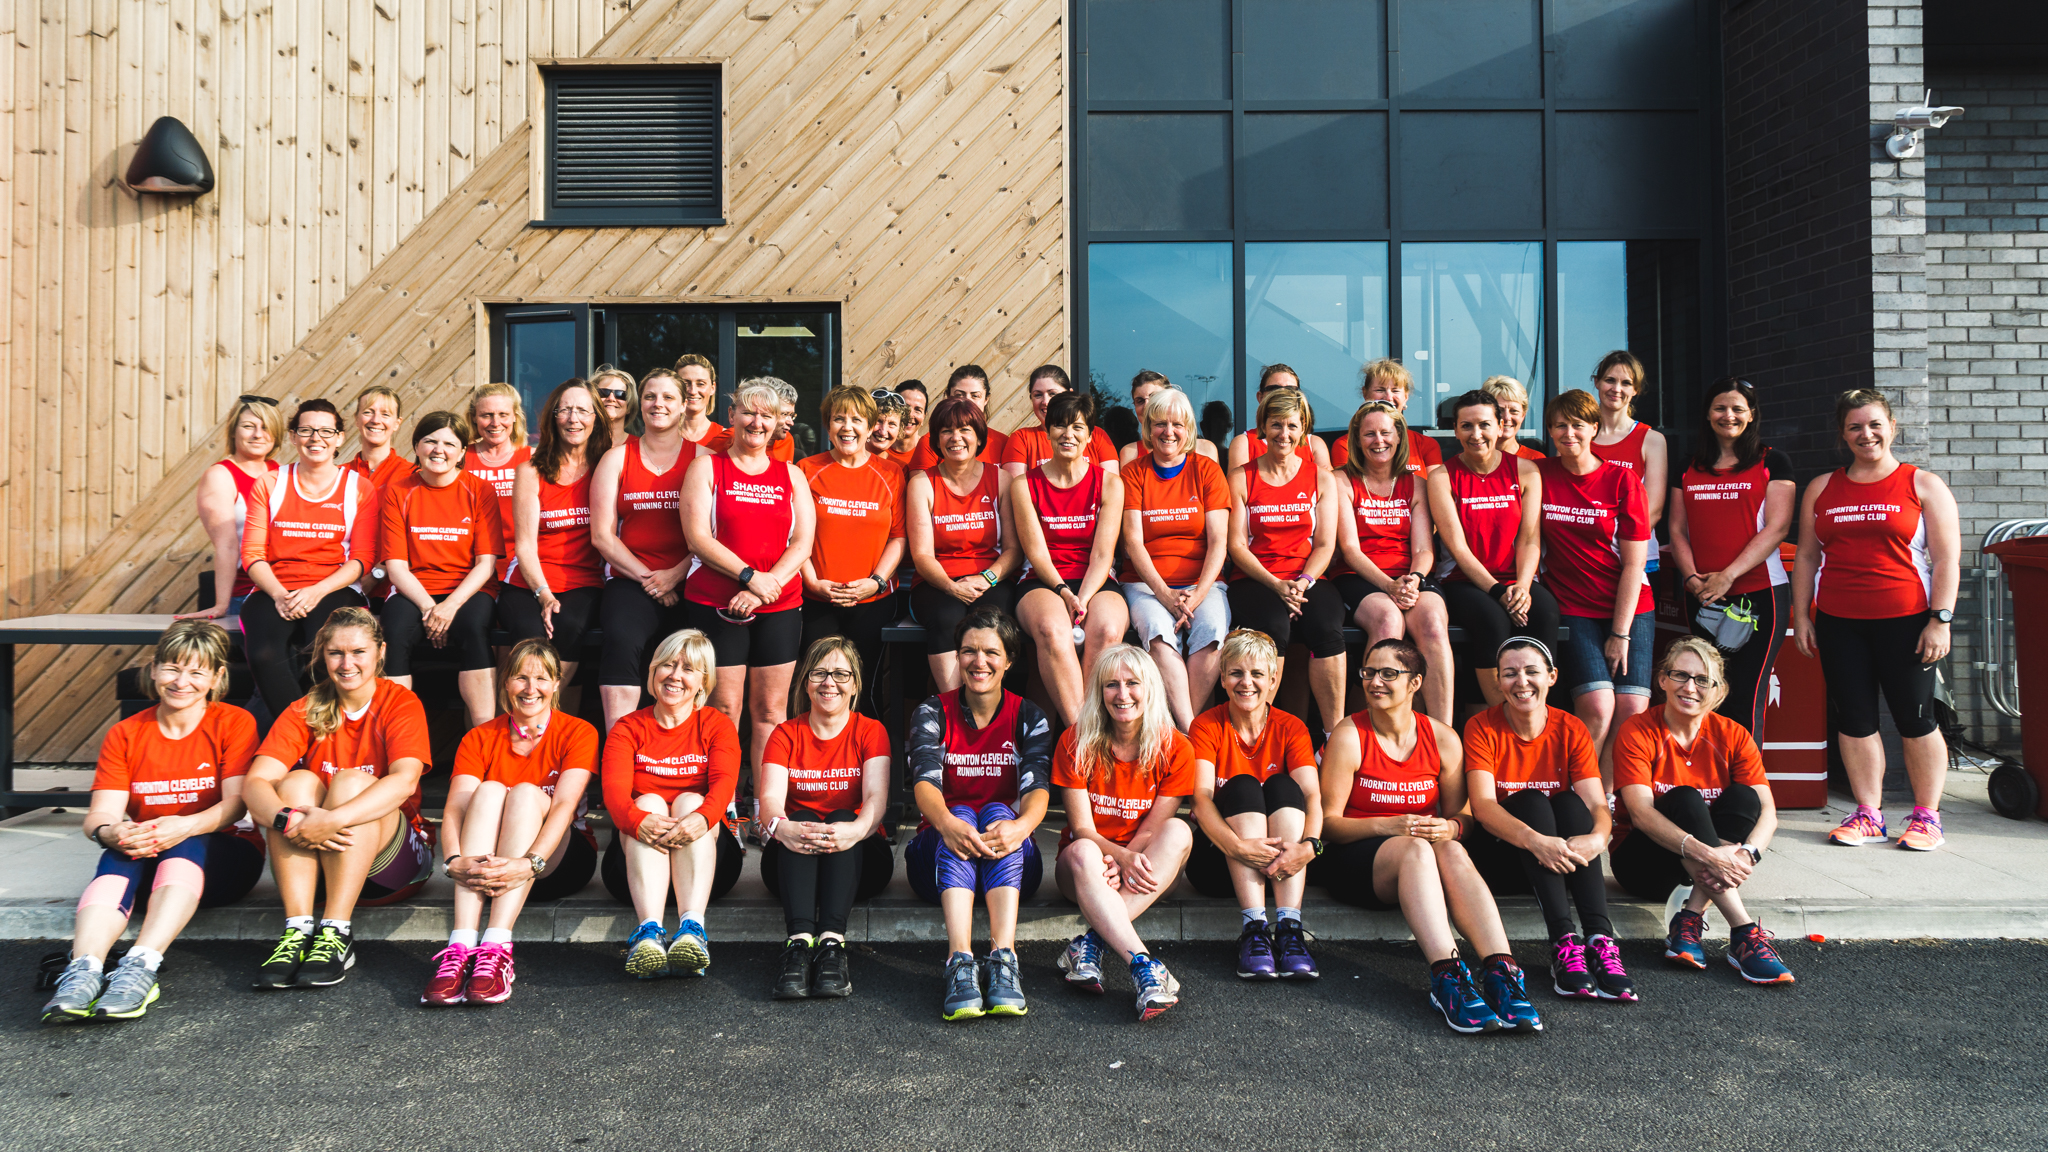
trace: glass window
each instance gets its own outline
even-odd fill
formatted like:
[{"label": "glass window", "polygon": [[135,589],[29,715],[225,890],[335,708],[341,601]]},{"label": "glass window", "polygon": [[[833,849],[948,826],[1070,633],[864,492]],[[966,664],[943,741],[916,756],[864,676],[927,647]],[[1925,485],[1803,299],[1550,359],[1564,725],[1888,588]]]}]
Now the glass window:
[{"label": "glass window", "polygon": [[[617,366],[639,378],[655,367],[673,368],[682,355],[689,353],[701,355],[716,363],[719,355],[718,317],[715,311],[687,312],[664,310],[608,310],[607,321],[616,331]],[[731,382],[720,379],[721,386],[728,386]]]},{"label": "glass window", "polygon": [[1600,359],[1610,351],[1627,348],[1629,328],[1626,244],[1620,241],[1562,242],[1558,245],[1558,361],[1561,390],[1575,388],[1592,391],[1591,376]]},{"label": "glass window", "polygon": [[1245,246],[1246,392],[1249,404],[1264,366],[1284,362],[1297,371],[1314,408],[1318,430],[1344,430],[1359,401],[1360,370],[1365,363],[1388,355],[1387,243],[1383,242],[1324,243],[1250,243]]},{"label": "glass window", "polygon": [[1687,240],[1639,241],[1560,242],[1558,246],[1559,376],[1563,387],[1591,388],[1590,376],[1601,358],[1612,350],[1628,349],[1644,363],[1646,379],[1633,408],[1637,418],[1658,427],[1684,426],[1700,399],[1700,302],[1698,242]]},{"label": "glass window", "polygon": [[741,313],[736,314],[734,382],[758,376],[774,376],[792,384],[798,392],[796,419],[792,429],[797,460],[824,450],[819,414],[824,395],[835,385],[829,314],[807,312]]},{"label": "glass window", "polygon": [[1439,427],[1439,404],[1480,385],[1486,377],[1498,374],[1517,378],[1533,396],[1542,396],[1542,243],[1529,241],[1488,243],[1410,243],[1402,247],[1402,356],[1417,384],[1406,414],[1411,427]]},{"label": "glass window", "polygon": [[566,380],[583,374],[577,359],[577,320],[565,316],[559,319],[507,321],[504,330],[504,348],[505,380],[519,390],[526,412],[537,412],[549,392]]},{"label": "glass window", "polygon": [[1233,312],[1231,244],[1225,243],[1096,243],[1088,247],[1088,351],[1091,382],[1111,396],[1127,397],[1130,378],[1143,369],[1161,372],[1190,397],[1200,417],[1202,407],[1213,400],[1232,405]]}]

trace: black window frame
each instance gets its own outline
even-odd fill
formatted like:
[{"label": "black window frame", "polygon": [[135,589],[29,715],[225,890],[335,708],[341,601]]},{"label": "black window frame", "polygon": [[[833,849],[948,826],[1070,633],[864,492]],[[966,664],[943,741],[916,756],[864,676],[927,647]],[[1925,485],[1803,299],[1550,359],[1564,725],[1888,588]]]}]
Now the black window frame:
[{"label": "black window frame", "polygon": [[[539,151],[533,200],[536,208],[530,224],[537,227],[716,227],[726,226],[727,172],[726,78],[722,60],[635,61],[613,63],[561,62],[536,65],[537,81],[541,88],[536,145]],[[603,206],[562,206],[557,203],[558,108],[559,82],[565,79],[583,80],[601,77],[614,79],[675,74],[681,72],[710,73],[714,94],[715,155],[710,170],[713,206],[708,212],[682,207],[671,210],[651,204]]]}]

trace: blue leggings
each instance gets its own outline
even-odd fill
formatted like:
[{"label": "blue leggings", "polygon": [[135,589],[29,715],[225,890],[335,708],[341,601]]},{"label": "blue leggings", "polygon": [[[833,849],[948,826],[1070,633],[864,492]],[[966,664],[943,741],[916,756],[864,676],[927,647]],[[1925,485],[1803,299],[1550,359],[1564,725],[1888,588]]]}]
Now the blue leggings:
[{"label": "blue leggings", "polygon": [[247,895],[261,877],[266,853],[243,838],[224,831],[192,836],[156,857],[137,859],[112,850],[103,851],[93,882],[87,888],[93,898],[94,903],[114,903],[124,916],[129,916],[145,883],[153,885],[159,865],[170,860],[187,861],[205,874],[199,907],[212,907],[235,902]]},{"label": "blue leggings", "polygon": [[[941,891],[961,887],[983,895],[998,887],[1018,888],[1022,900],[1034,895],[1042,879],[1042,862],[1033,839],[1028,837],[1016,851],[998,859],[963,859],[947,847],[937,828],[927,827],[920,831],[905,849],[906,874],[915,893],[928,903],[939,904]],[[991,802],[977,812],[965,806],[952,807],[952,814],[984,831],[993,823],[1018,818],[1014,809],[1002,802]]]}]

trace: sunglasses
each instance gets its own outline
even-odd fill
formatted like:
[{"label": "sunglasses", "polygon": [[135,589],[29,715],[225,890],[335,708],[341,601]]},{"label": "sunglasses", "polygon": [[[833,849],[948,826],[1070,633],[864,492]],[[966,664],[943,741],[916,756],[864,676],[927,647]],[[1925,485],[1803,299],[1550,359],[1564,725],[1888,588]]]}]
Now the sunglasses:
[{"label": "sunglasses", "polygon": [[899,411],[907,411],[909,406],[902,396],[886,388],[880,388],[870,391],[871,398],[882,412]]},{"label": "sunglasses", "polygon": [[626,389],[607,388],[598,388],[596,393],[600,398],[618,400],[626,400],[629,394]]},{"label": "sunglasses", "polygon": [[280,403],[277,399],[271,397],[251,394],[245,394],[238,397],[237,404],[258,404],[273,407],[278,407]]}]

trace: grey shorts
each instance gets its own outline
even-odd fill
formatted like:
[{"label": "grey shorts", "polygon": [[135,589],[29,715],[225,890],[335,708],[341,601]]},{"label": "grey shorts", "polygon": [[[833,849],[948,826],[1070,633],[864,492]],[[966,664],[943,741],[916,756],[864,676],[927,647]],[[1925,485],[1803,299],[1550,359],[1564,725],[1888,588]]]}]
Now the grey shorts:
[{"label": "grey shorts", "polygon": [[1176,633],[1173,612],[1158,600],[1146,584],[1136,582],[1120,584],[1134,627],[1142,645],[1148,647],[1155,639],[1172,638],[1184,657],[1201,651],[1211,645],[1219,645],[1230,630],[1230,611],[1226,589],[1221,582],[1215,583],[1197,609],[1187,627]]}]

